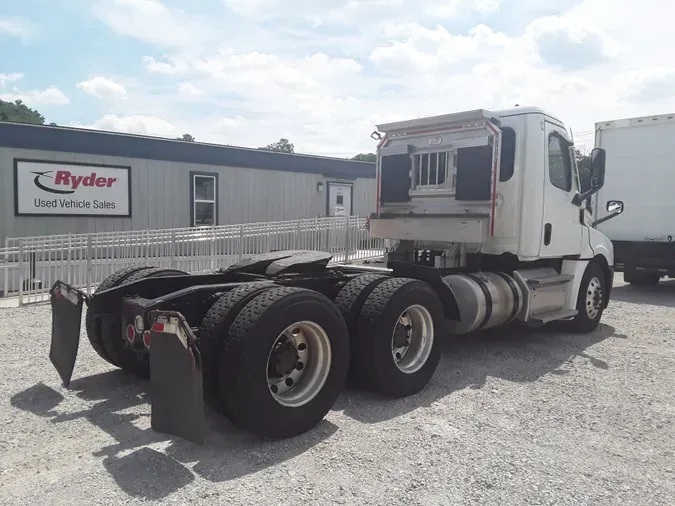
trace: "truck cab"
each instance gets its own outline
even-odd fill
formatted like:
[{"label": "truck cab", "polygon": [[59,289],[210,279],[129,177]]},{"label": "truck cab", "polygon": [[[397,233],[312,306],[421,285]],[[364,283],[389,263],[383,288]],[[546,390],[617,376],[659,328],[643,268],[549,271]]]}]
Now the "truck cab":
[{"label": "truck cab", "polygon": [[[575,311],[581,280],[588,265],[593,262],[603,271],[607,296],[614,260],[612,242],[594,228],[587,201],[604,186],[604,149],[595,149],[592,154],[591,175],[584,184],[580,179],[571,139],[563,122],[540,108],[517,107],[509,110],[490,111],[482,109],[379,125],[375,136],[380,138],[377,163],[377,211],[370,218],[371,236],[386,239],[391,246],[386,252],[386,262],[404,262],[432,267],[453,275],[461,270],[479,273],[497,271],[517,276],[527,269],[540,269],[528,273],[534,277],[543,276],[551,287],[550,298],[539,310],[554,319]],[[532,296],[529,309],[520,310],[520,319],[527,320],[538,312]],[[522,288],[527,292],[533,284],[525,280]]]}]

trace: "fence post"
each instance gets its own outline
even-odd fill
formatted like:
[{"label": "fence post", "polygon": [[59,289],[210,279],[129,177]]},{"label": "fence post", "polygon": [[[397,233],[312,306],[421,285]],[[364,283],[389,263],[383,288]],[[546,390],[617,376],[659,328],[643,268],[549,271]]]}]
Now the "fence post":
[{"label": "fence post", "polygon": [[176,243],[176,234],[175,230],[171,230],[170,249],[170,268],[172,269],[176,269],[176,249],[175,251]]},{"label": "fence post", "polygon": [[147,230],[145,232],[146,237],[145,246],[145,265],[149,265],[149,259],[150,241],[149,236],[151,231]]},{"label": "fence post", "polygon": [[211,231],[212,235],[211,236],[209,248],[209,268],[211,272],[215,270],[214,267],[214,258],[215,236],[215,228],[213,227],[212,226]]},{"label": "fence post", "polygon": [[86,280],[87,294],[91,295],[92,276],[93,266],[93,243],[91,234],[87,234],[87,249],[86,272]]},{"label": "fence post", "polygon": [[243,259],[244,241],[244,225],[240,225],[239,232],[239,238],[238,257],[238,261],[240,261]]},{"label": "fence post", "polygon": [[345,220],[345,229],[344,248],[345,254],[344,263],[349,263],[350,241],[350,217],[346,215]]},{"label": "fence post", "polygon": [[9,288],[9,238],[6,237],[5,240],[4,266],[4,277],[3,296],[8,298]]},{"label": "fence post", "polygon": [[69,233],[68,235],[67,257],[66,276],[67,282],[72,284],[74,281],[72,278],[72,267],[71,252],[72,248],[71,237]]},{"label": "fence post", "polygon": [[24,264],[23,260],[24,250],[24,243],[23,239],[19,239],[19,265],[18,274],[19,288],[18,286],[19,292],[19,300],[18,302],[19,306],[23,306],[24,284],[24,276],[23,272]]},{"label": "fence post", "polygon": [[301,226],[301,222],[302,221],[298,220],[296,226],[296,232],[294,240],[294,249],[297,250],[301,249],[300,246],[300,240]]}]

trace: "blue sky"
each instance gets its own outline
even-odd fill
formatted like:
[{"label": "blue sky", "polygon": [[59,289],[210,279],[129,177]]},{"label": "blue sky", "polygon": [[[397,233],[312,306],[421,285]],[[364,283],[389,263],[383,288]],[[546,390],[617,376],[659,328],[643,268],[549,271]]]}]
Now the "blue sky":
[{"label": "blue sky", "polygon": [[675,38],[667,22],[675,7],[663,0],[630,1],[639,11],[603,0],[194,0],[26,0],[1,3],[0,17],[0,99],[21,99],[58,124],[174,137],[188,131],[201,141],[257,147],[287,136],[301,152],[343,156],[374,149],[369,134],[378,122],[477,108],[510,107],[516,103],[546,107],[564,119],[578,133],[578,140],[590,148],[594,121],[675,111],[675,66],[669,53]]}]

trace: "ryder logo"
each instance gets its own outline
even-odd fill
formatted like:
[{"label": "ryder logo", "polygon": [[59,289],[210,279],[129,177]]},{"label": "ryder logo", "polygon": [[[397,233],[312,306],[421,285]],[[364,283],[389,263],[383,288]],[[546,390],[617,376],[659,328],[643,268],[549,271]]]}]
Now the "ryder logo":
[{"label": "ryder logo", "polygon": [[[72,194],[80,187],[88,187],[111,188],[118,178],[108,177],[97,177],[97,174],[93,172],[87,176],[77,176],[66,170],[57,170],[54,176],[50,175],[55,171],[36,172],[32,172],[35,176],[33,181],[36,187],[46,192],[63,195],[68,194]],[[53,181],[49,184],[49,179]]]}]

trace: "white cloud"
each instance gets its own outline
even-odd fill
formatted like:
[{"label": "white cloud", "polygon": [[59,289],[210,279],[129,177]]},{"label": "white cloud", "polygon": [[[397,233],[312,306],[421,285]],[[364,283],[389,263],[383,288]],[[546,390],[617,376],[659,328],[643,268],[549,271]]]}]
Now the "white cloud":
[{"label": "white cloud", "polygon": [[88,80],[77,83],[76,86],[84,92],[88,94],[102,99],[117,98],[125,98],[127,94],[127,91],[125,87],[111,79],[102,76],[98,76]]},{"label": "white cloud", "polygon": [[0,100],[14,102],[12,101],[20,100],[24,102],[29,106],[42,105],[66,105],[70,103],[70,99],[57,88],[53,86],[41,90],[21,91],[15,88],[10,92],[0,94]]},{"label": "white cloud", "polygon": [[149,56],[144,56],[142,59],[146,66],[147,70],[154,73],[172,75],[179,74],[187,69],[187,65],[183,61],[173,62],[170,57],[168,62],[159,61],[153,57]]},{"label": "white cloud", "polygon": [[485,14],[497,11],[502,0],[425,0],[421,2],[414,0],[288,0],[283,1],[275,0],[224,0],[225,4],[233,11],[241,16],[259,19],[267,19],[278,18],[291,19],[300,17],[316,26],[334,23],[356,24],[393,19],[403,19],[411,17],[411,13],[438,20],[458,17],[473,13]]},{"label": "white cloud", "polygon": [[[172,126],[171,136],[187,131],[202,140],[257,147],[287,136],[300,151],[342,155],[375,149],[369,135],[377,122],[476,108],[512,107],[515,103],[542,106],[561,116],[576,132],[590,130],[597,119],[675,111],[675,99],[669,91],[675,72],[666,66],[675,37],[668,21],[675,8],[664,0],[641,0],[639,9],[617,8],[611,0],[525,0],[505,2],[494,0],[288,0],[222,0],[232,11],[226,16],[203,16],[190,11],[192,4],[182,3],[183,10],[167,6],[158,0],[111,0],[94,8],[96,16],[119,34],[132,37],[156,47],[142,59],[154,83],[128,90],[129,99],[116,111],[115,122],[135,127],[142,116],[144,128],[159,132]],[[177,98],[193,100],[187,117]]]},{"label": "white cloud", "polygon": [[198,88],[188,81],[183,83],[179,83],[178,87],[178,91],[181,96],[185,98],[198,98],[204,96],[204,91]]},{"label": "white cloud", "polygon": [[161,118],[154,116],[133,115],[127,116],[119,116],[115,114],[108,114],[91,124],[87,124],[73,123],[71,126],[83,128],[134,134],[167,137],[178,136],[179,129],[171,123]]},{"label": "white cloud", "polygon": [[29,39],[35,37],[38,32],[37,28],[33,22],[26,18],[17,16],[4,16],[0,15],[0,36],[7,35],[24,39]]},{"label": "white cloud", "polygon": [[7,83],[16,81],[22,79],[25,75],[21,73],[0,73],[0,86],[5,86]]},{"label": "white cloud", "polygon": [[617,91],[620,98],[630,101],[632,100],[645,102],[675,97],[675,67],[656,66],[623,73],[616,76],[613,80],[614,87]]},{"label": "white cloud", "polygon": [[96,2],[92,8],[93,15],[104,22],[119,34],[133,37],[148,43],[177,50],[190,46],[200,45],[216,39],[219,35],[215,27],[204,16],[190,15],[180,9],[168,7],[159,0],[111,0],[106,2]]}]

